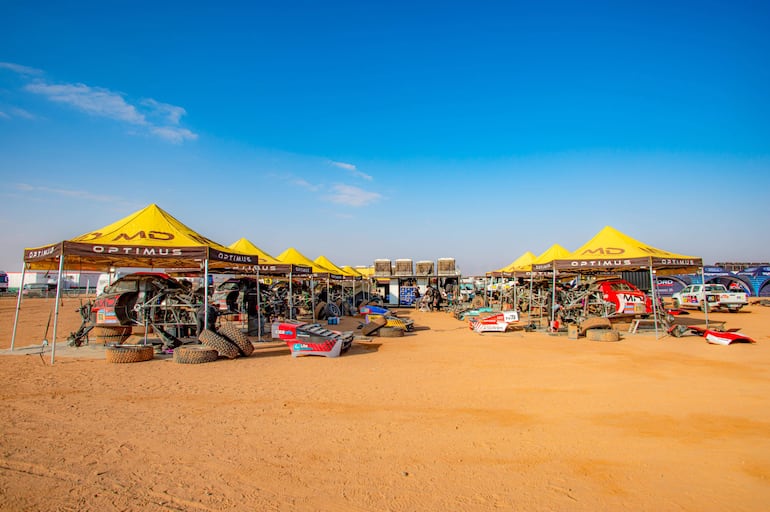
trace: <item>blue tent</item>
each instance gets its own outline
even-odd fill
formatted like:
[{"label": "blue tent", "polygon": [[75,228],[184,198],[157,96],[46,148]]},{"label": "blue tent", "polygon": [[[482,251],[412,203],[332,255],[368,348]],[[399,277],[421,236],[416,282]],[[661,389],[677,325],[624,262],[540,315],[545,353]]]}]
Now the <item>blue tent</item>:
[{"label": "blue tent", "polygon": [[751,295],[753,296],[770,297],[770,266],[760,266],[748,268],[733,274],[734,276],[750,286]]}]

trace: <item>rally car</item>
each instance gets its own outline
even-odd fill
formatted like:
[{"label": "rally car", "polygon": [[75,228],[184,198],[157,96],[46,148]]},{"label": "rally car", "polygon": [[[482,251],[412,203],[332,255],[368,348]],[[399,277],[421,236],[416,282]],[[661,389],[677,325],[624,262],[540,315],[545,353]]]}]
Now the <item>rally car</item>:
[{"label": "rally car", "polygon": [[621,315],[638,315],[644,317],[653,314],[652,300],[642,291],[626,280],[615,278],[608,278],[599,280],[570,289],[560,289],[557,294],[557,311],[563,322],[568,323],[581,323],[584,319],[592,317],[609,317]]},{"label": "rally car", "polygon": [[249,277],[237,277],[228,279],[217,286],[212,295],[211,302],[219,309],[221,313],[242,313],[247,312],[248,307],[247,300],[248,293],[257,293],[258,285],[257,279]]},{"label": "rally car", "polygon": [[166,342],[175,342],[177,337],[189,335],[197,329],[197,312],[203,301],[203,297],[194,293],[187,281],[179,281],[164,273],[152,272],[138,272],[123,276],[112,284],[105,288],[104,292],[96,297],[91,308],[91,322],[98,328],[116,328],[132,326],[151,326]]}]

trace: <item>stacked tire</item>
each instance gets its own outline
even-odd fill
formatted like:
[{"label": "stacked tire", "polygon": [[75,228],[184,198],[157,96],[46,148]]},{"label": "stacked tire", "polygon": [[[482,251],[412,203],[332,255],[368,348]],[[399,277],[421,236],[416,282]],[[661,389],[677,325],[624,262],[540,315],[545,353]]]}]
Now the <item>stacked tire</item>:
[{"label": "stacked tire", "polygon": [[245,334],[241,330],[234,326],[229,324],[227,324],[219,329],[219,334],[225,337],[238,348],[239,354],[246,357],[250,356],[254,350],[254,346]]},{"label": "stacked tire", "polygon": [[151,345],[118,345],[107,347],[105,356],[107,363],[115,363],[122,364],[148,361],[154,358],[154,347]]},{"label": "stacked tire", "polygon": [[206,329],[199,336],[200,345],[184,345],[174,350],[173,361],[182,364],[200,364],[214,361],[220,358],[234,359],[241,356],[246,357],[250,356],[254,350],[254,346],[245,334],[233,325],[226,324],[217,331]]},{"label": "stacked tire", "polygon": [[203,345],[184,345],[174,349],[173,358],[173,362],[181,364],[201,364],[215,361],[218,359],[219,355],[216,349]]},{"label": "stacked tire", "polygon": [[206,329],[199,335],[199,341],[205,345],[216,350],[219,356],[229,359],[235,359],[239,354],[238,347],[227,338],[212,330]]}]

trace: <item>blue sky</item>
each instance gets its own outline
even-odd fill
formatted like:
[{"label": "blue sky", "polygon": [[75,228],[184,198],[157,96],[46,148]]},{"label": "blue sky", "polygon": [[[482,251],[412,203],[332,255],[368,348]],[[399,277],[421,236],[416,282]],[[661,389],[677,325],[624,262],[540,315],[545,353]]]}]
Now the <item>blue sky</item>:
[{"label": "blue sky", "polygon": [[767,2],[293,2],[76,2],[3,2],[0,9],[0,163],[3,242],[0,246],[0,269],[20,271],[23,249],[64,240],[101,227],[154,202],[203,235],[227,245],[244,236],[273,256],[292,246],[312,259],[323,254],[339,265],[369,265],[377,258],[434,259],[453,256],[464,274],[477,274],[506,265],[528,250],[538,255],[556,243],[573,251],[608,224],[652,246],[701,257],[706,261],[770,261],[769,208],[763,183],[770,172],[770,12]]}]

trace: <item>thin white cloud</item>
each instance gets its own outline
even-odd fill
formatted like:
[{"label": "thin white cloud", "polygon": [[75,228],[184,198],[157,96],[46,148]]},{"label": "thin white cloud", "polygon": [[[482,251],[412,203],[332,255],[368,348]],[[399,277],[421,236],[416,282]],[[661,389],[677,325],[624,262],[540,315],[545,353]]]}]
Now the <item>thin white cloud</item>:
[{"label": "thin white cloud", "polygon": [[356,165],[344,162],[330,161],[330,165],[349,171],[353,176],[369,181],[373,181],[373,177],[369,175],[358,170]]},{"label": "thin white cloud", "polygon": [[39,76],[43,74],[43,71],[38,69],[17,64],[13,63],[5,62],[0,62],[0,68],[7,69],[22,75],[33,76]]},{"label": "thin white cloud", "polygon": [[[148,98],[133,103],[122,94],[105,88],[95,87],[80,83],[69,83],[59,84],[51,83],[41,78],[43,71],[12,63],[0,62],[0,68],[11,70],[25,77],[27,82],[23,90],[44,97],[50,101],[66,105],[92,116],[100,117],[142,128],[128,133],[147,133],[173,143],[181,143],[188,140],[196,140],[198,135],[180,125],[181,118],[187,113],[184,108]],[[15,111],[5,110],[2,117],[18,117],[34,119],[34,115],[21,109]]]},{"label": "thin white cloud", "polygon": [[26,119],[36,119],[35,115],[29,112],[24,109],[16,107],[9,108],[9,111],[13,116]]},{"label": "thin white cloud", "polygon": [[43,96],[52,101],[66,104],[92,115],[104,117],[137,125],[145,125],[147,122],[145,118],[134,106],[127,103],[121,95],[102,88],[93,88],[83,84],[48,84],[41,81],[36,81],[25,86],[25,90]]},{"label": "thin white cloud", "polygon": [[150,128],[151,133],[155,134],[161,138],[173,143],[181,143],[187,140],[195,140],[199,136],[187,129],[176,127],[166,126],[168,127],[154,127]]},{"label": "thin white cloud", "polygon": [[5,119],[11,119],[11,116],[2,111],[0,111],[0,118]]},{"label": "thin white cloud", "polygon": [[342,162],[331,161],[330,164],[336,167],[350,171],[354,171],[358,168],[353,164]]},{"label": "thin white cloud", "polygon": [[56,188],[41,186],[35,186],[24,183],[19,183],[14,187],[20,191],[29,192],[34,192],[46,194],[50,194],[67,197],[105,202],[114,202],[120,198],[114,196],[94,194],[84,190],[77,190]]},{"label": "thin white cloud", "polygon": [[291,183],[297,186],[307,189],[311,191],[317,191],[321,189],[320,185],[315,185],[302,178],[296,178],[291,180]]},{"label": "thin white cloud", "polygon": [[334,203],[357,207],[365,206],[376,202],[382,198],[381,194],[374,192],[364,190],[358,187],[348,185],[338,184],[333,187],[333,193],[327,196],[328,200]]},{"label": "thin white cloud", "polygon": [[166,122],[167,124],[178,125],[182,116],[186,115],[186,111],[184,108],[164,103],[162,103],[152,99],[145,99],[140,103],[148,108],[148,116],[158,116]]}]

